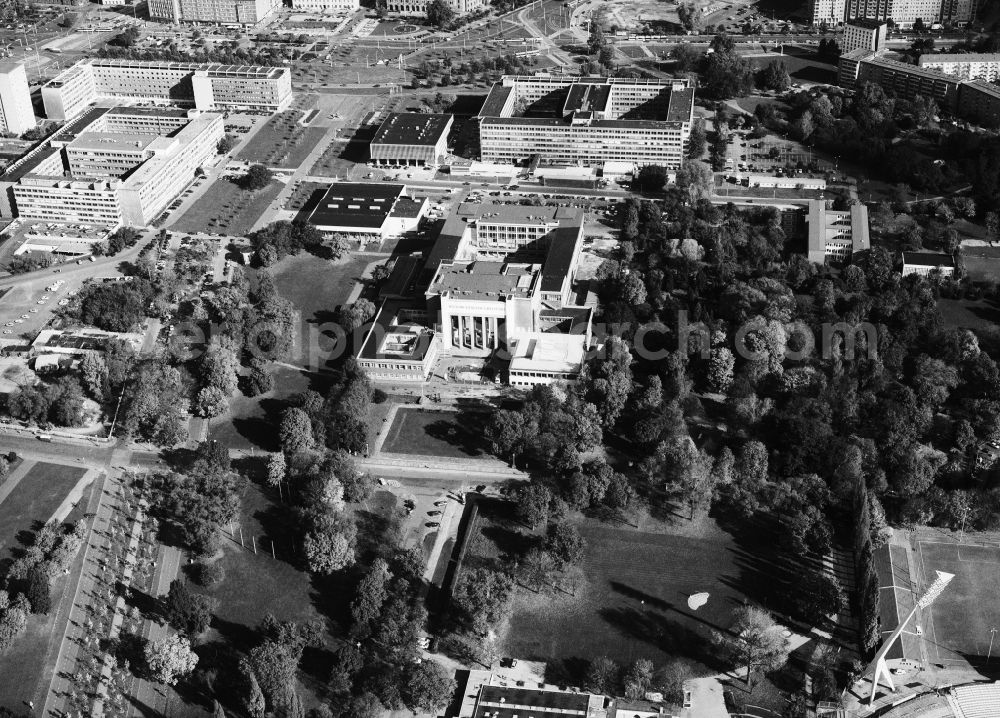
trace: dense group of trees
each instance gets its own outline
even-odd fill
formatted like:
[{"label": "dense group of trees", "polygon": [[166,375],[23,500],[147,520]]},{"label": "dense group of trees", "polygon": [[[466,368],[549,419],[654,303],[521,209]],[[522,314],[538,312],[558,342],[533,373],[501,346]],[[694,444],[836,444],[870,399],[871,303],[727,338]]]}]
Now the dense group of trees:
[{"label": "dense group of trees", "polygon": [[213,442],[203,442],[198,448],[194,460],[182,470],[153,474],[147,479],[135,481],[147,492],[150,503],[150,514],[159,519],[161,533],[165,540],[182,546],[198,555],[212,555],[218,548],[221,528],[235,519],[239,506],[239,500],[245,479],[230,468],[228,449]]},{"label": "dense group of trees", "polygon": [[147,279],[135,277],[130,281],[91,283],[82,289],[78,298],[78,317],[80,321],[107,331],[116,332],[129,332],[135,330],[147,315],[147,310],[157,291],[155,285]]},{"label": "dense group of trees", "polygon": [[37,384],[23,384],[8,395],[6,399],[7,413],[16,418],[33,424],[66,427],[74,427],[83,425],[85,418],[84,406],[85,396],[80,380],[74,375],[68,374],[51,381],[44,381]]},{"label": "dense group of trees", "polygon": [[322,243],[322,235],[314,225],[301,221],[278,221],[270,224],[266,227],[249,234],[248,238],[254,251],[254,263],[259,266],[268,267],[286,256],[298,254],[303,251],[315,251]]}]

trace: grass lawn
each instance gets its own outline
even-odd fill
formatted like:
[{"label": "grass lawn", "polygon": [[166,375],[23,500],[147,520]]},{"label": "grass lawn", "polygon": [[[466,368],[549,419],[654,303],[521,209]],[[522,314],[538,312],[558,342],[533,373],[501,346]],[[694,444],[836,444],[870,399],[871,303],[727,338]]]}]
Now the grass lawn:
[{"label": "grass lawn", "polygon": [[309,376],[303,372],[288,367],[271,366],[269,370],[276,385],[271,392],[255,397],[247,397],[241,393],[230,399],[230,411],[211,422],[210,437],[228,447],[246,452],[257,451],[276,451],[280,449],[275,429],[280,420],[280,415],[288,398],[309,388],[311,384]]},{"label": "grass lawn", "polygon": [[[53,610],[47,615],[29,615],[26,630],[0,657],[0,706],[19,712],[24,709],[26,700],[32,700],[37,688],[48,682],[54,669],[56,655],[65,625],[64,621],[76,586],[75,580],[83,558],[82,549],[73,561],[69,576],[60,575],[52,581]],[[81,502],[68,515],[66,521],[72,523],[82,519],[94,491],[101,482],[97,481],[85,490]],[[47,478],[49,468],[72,470],[76,468],[47,464],[36,464]],[[57,471],[51,474],[59,485],[64,483],[58,478],[68,474]],[[28,481],[32,472],[28,472],[18,489]],[[29,528],[31,518],[26,516],[24,528]],[[0,517],[4,514],[5,501],[0,507]],[[77,470],[76,480],[82,475],[81,470]],[[57,501],[61,502],[65,494],[64,490]]]},{"label": "grass lawn", "polygon": [[995,303],[985,300],[953,299],[939,298],[938,307],[946,324],[950,326],[971,329],[971,330],[984,329],[995,326],[1000,320],[1000,310]]},{"label": "grass lawn", "polygon": [[932,661],[948,663],[966,660],[975,665],[983,663],[989,649],[991,627],[1000,624],[1000,607],[995,600],[1000,588],[1000,546],[979,546],[931,541],[920,541],[917,555],[922,564],[923,582],[928,585],[933,579],[935,569],[955,574],[955,578],[931,606],[933,640],[926,641]]},{"label": "grass lawn", "polygon": [[266,187],[255,192],[245,190],[229,179],[220,178],[207,188],[204,194],[177,220],[171,226],[172,231],[185,232],[211,232],[233,236],[241,236],[249,232],[255,223],[267,209],[283,188],[281,182],[273,181]]},{"label": "grass lawn", "polygon": [[430,411],[408,408],[399,408],[382,447],[382,452],[465,458],[485,456],[483,436],[483,429],[488,413]]},{"label": "grass lawn", "polygon": [[323,138],[327,131],[326,127],[303,127],[296,123],[295,128],[286,139],[276,139],[269,144],[258,143],[256,139],[241,152],[239,158],[252,162],[258,162],[271,167],[290,168],[297,168],[305,159],[308,154]]},{"label": "grass lawn", "polygon": [[[317,96],[313,94],[298,95],[292,108],[271,117],[257,133],[249,144],[245,145],[237,155],[237,159],[272,166],[293,167],[301,163],[301,159],[318,140],[317,133],[321,138],[324,128],[306,128],[298,122],[313,108],[317,101]],[[290,164],[300,147],[304,147],[297,164]]]},{"label": "grass lawn", "polygon": [[[730,624],[733,609],[746,600],[777,610],[787,592],[788,583],[800,567],[796,559],[777,553],[771,530],[762,524],[742,525],[737,533],[723,529],[715,519],[703,515],[692,521],[676,516],[650,516],[641,511],[626,524],[572,514],[561,520],[577,526],[587,545],[583,563],[558,579],[558,588],[519,587],[512,616],[504,636],[503,654],[550,662],[552,673],[571,683],[581,679],[578,668],[596,657],[607,656],[623,664],[645,657],[660,665],[672,656],[684,656],[703,665],[706,672],[727,670],[712,642],[712,631],[725,631]],[[541,528],[529,533],[509,516],[509,505],[497,502],[483,504],[468,546],[464,567],[491,566],[522,554],[541,538]],[[697,592],[709,592],[709,602],[695,612],[687,608],[687,597]]]},{"label": "grass lawn", "polygon": [[[387,491],[378,491],[365,504],[348,506],[355,513],[358,530],[359,571],[344,571],[328,579],[311,575],[300,568],[297,548],[298,528],[290,518],[276,493],[252,481],[244,492],[238,521],[245,546],[241,544],[238,529],[235,539],[224,533],[221,563],[226,575],[221,583],[208,589],[197,588],[220,601],[209,632],[202,641],[207,644],[220,641],[240,650],[249,650],[258,640],[257,628],[266,614],[270,613],[280,620],[302,622],[317,619],[324,624],[323,647],[305,652],[298,676],[304,705],[308,709],[316,705],[329,679],[332,654],[341,644],[337,627],[347,624],[349,607],[360,571],[370,560],[373,549],[393,544],[397,534],[393,522],[399,515],[396,497]],[[251,476],[263,473],[263,461],[259,458],[247,467]],[[271,554],[271,538],[276,545],[276,559]],[[252,547],[255,539],[257,552]]]},{"label": "grass lawn", "polygon": [[336,261],[319,258],[311,254],[305,253],[285,258],[271,268],[275,283],[280,294],[291,301],[300,314],[298,350],[288,361],[315,371],[327,369],[336,352],[346,349],[333,343],[335,336],[331,325],[335,322],[337,308],[347,300],[356,282],[372,259],[364,257],[348,256]]},{"label": "grass lawn", "polygon": [[5,574],[11,550],[17,545],[19,532],[30,531],[35,522],[44,522],[49,519],[85,472],[84,468],[44,463],[35,463],[0,505],[0,575]]}]

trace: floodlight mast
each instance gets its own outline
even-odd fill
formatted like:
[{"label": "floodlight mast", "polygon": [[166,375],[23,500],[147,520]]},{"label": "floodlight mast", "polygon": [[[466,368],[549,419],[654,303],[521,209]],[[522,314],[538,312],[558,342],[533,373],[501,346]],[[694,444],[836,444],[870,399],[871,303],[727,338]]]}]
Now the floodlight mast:
[{"label": "floodlight mast", "polygon": [[873,705],[878,686],[883,677],[891,692],[895,692],[895,687],[885,660],[886,655],[903,632],[905,628],[915,615],[918,609],[925,609],[930,606],[954,578],[954,574],[936,571],[937,577],[915,604],[913,608],[903,621],[902,620],[879,650],[875,658],[866,670],[864,674],[872,673],[872,689],[869,702],[869,706]]}]

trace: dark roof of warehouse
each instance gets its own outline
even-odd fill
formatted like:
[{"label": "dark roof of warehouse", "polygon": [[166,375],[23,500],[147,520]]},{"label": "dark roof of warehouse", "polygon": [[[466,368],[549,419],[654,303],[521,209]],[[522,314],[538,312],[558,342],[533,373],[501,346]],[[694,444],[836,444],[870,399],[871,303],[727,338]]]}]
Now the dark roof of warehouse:
[{"label": "dark roof of warehouse", "polygon": [[371,142],[375,144],[410,145],[435,145],[447,130],[453,115],[447,114],[400,113],[391,113],[382,123]]},{"label": "dark roof of warehouse", "polygon": [[405,189],[402,184],[360,183],[334,183],[328,190],[310,216],[309,221],[318,227],[381,227],[391,212],[397,200]]}]

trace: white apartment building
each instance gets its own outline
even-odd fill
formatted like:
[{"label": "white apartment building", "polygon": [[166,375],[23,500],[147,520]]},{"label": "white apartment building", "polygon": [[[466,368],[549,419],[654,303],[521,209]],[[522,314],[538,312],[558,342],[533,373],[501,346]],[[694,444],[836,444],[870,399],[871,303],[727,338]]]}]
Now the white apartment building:
[{"label": "white apartment building", "polygon": [[292,93],[290,71],[283,67],[253,66],[230,66],[213,63],[209,64],[118,60],[81,60],[44,85],[41,92],[46,115],[50,119],[71,120],[96,100],[106,100],[190,105],[205,111],[223,109],[281,111],[289,105]]},{"label": "white apartment building", "polygon": [[186,22],[225,25],[256,26],[269,18],[281,4],[275,0],[150,0],[149,5],[150,17],[157,20],[174,23]]},{"label": "white apartment building", "polygon": [[813,0],[811,4],[811,12],[812,24],[818,26],[824,24],[830,26],[836,26],[844,22],[845,16],[845,0]]},{"label": "white apartment building", "polygon": [[[194,179],[196,169],[216,154],[216,144],[225,135],[223,114],[192,110],[186,123],[169,138],[152,132],[141,133],[112,131],[116,119],[104,122],[111,110],[107,110],[80,132],[60,137],[11,187],[17,216],[30,220],[96,223],[110,225],[146,226]],[[138,123],[137,115],[126,115],[131,126]],[[160,125],[150,122],[150,130]]]},{"label": "white apartment building", "polygon": [[[410,17],[426,17],[428,7],[433,0],[388,0],[387,9],[389,13]],[[486,0],[447,0],[449,5],[458,16],[466,15],[488,6]]]},{"label": "white apartment building", "polygon": [[967,54],[925,54],[920,57],[918,63],[920,67],[931,69],[968,79],[979,79],[992,82],[1000,78],[1000,54],[978,54],[971,53]]},{"label": "white apartment building", "polygon": [[888,36],[888,24],[883,21],[862,18],[847,20],[841,42],[841,52],[842,56],[855,50],[864,50],[872,52],[880,52],[884,50]]},{"label": "white apartment building", "polygon": [[19,62],[0,62],[0,130],[19,135],[35,127],[36,123],[24,64]]},{"label": "white apartment building", "polygon": [[867,207],[862,204],[856,204],[844,211],[828,210],[823,200],[813,200],[809,204],[806,220],[808,228],[807,258],[814,263],[841,262],[849,260],[853,254],[870,249],[870,231]]},{"label": "white apartment building", "polygon": [[948,22],[960,26],[966,24],[975,17],[980,0],[812,0],[810,7],[813,23],[818,25],[823,22],[831,25],[857,18],[864,18],[882,21],[892,21],[902,29],[911,29],[918,18],[927,26],[940,22]]},{"label": "white apartment building", "polygon": [[[693,120],[694,91],[687,80],[537,76],[507,76],[494,85],[479,114],[479,126],[481,158],[484,162],[517,163],[536,155],[549,162],[600,166],[606,161],[627,161],[639,165],[653,164],[676,170],[683,162]],[[528,108],[535,115],[544,113],[550,116],[523,116]]]},{"label": "white apartment building", "polygon": [[353,12],[359,9],[359,0],[292,0],[292,9],[303,10],[314,12]]},{"label": "white apartment building", "polygon": [[892,0],[890,17],[900,29],[911,29],[918,18],[927,26],[939,21],[941,15],[943,0]]}]

